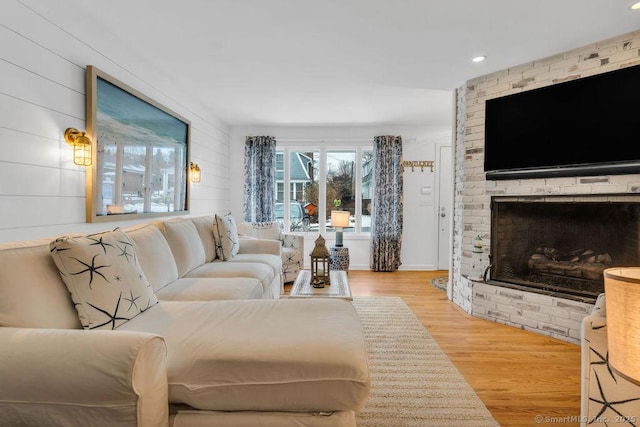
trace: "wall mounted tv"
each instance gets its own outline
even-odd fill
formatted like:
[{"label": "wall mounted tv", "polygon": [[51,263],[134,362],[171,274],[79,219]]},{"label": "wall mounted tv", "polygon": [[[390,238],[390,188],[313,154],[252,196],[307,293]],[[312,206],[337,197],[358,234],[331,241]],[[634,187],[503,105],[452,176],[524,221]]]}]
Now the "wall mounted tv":
[{"label": "wall mounted tv", "polygon": [[640,173],[640,65],[488,100],[486,102],[484,168],[488,180],[546,177],[604,175]]}]

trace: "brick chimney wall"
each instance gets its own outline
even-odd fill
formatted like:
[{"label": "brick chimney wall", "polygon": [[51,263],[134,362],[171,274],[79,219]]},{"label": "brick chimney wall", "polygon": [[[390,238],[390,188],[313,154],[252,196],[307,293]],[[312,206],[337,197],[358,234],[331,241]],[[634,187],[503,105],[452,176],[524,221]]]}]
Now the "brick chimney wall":
[{"label": "brick chimney wall", "polygon": [[[559,298],[488,285],[479,280],[481,273],[489,263],[488,258],[491,234],[490,208],[491,196],[528,196],[640,193],[640,175],[624,175],[493,181],[485,180],[483,168],[484,154],[484,104],[485,100],[640,64],[640,30],[556,55],[527,63],[468,81],[457,90],[456,123],[453,234],[452,300],[464,310],[472,315],[551,336],[570,342],[579,342],[581,319],[591,311],[591,305]],[[482,253],[474,253],[472,241],[477,235],[481,235],[484,248]]]}]

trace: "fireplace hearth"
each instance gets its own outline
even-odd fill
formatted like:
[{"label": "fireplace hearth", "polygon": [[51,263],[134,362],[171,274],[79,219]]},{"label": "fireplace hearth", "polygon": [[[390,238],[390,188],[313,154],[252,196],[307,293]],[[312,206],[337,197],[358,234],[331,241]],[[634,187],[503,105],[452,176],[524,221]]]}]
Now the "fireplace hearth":
[{"label": "fireplace hearth", "polygon": [[592,303],[598,295],[604,291],[603,270],[610,267],[640,265],[640,196],[621,195],[617,196],[498,197],[492,198],[491,223],[491,263],[489,284],[513,288]]}]

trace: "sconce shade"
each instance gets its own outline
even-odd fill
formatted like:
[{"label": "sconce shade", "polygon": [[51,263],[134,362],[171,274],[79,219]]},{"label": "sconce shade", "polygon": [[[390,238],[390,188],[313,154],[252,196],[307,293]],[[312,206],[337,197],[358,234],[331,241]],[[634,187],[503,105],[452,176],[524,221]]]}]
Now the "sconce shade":
[{"label": "sconce shade", "polygon": [[336,240],[335,247],[343,247],[343,228],[349,226],[350,215],[349,211],[331,211],[331,225],[336,228]]},{"label": "sconce shade", "polygon": [[191,162],[190,165],[190,171],[191,181],[194,183],[199,183],[201,180],[201,171],[198,164]]},{"label": "sconce shade", "polygon": [[92,141],[86,136],[85,132],[82,132],[74,128],[68,128],[65,132],[64,136],[67,143],[73,147],[73,160],[74,164],[82,166],[90,166],[92,163]]},{"label": "sconce shade", "polygon": [[617,267],[607,269],[603,272],[605,285],[608,347],[610,367],[623,377],[635,383],[640,385],[640,267]]}]

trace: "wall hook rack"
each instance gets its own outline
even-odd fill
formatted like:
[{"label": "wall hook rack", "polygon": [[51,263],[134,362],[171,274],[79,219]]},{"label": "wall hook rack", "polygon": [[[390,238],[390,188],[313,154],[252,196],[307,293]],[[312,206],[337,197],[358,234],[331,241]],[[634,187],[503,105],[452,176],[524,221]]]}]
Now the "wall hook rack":
[{"label": "wall hook rack", "polygon": [[411,170],[413,173],[418,166],[423,173],[425,168],[430,168],[430,172],[434,172],[434,161],[430,160],[426,161],[402,161],[403,170],[408,167],[411,167]]}]

